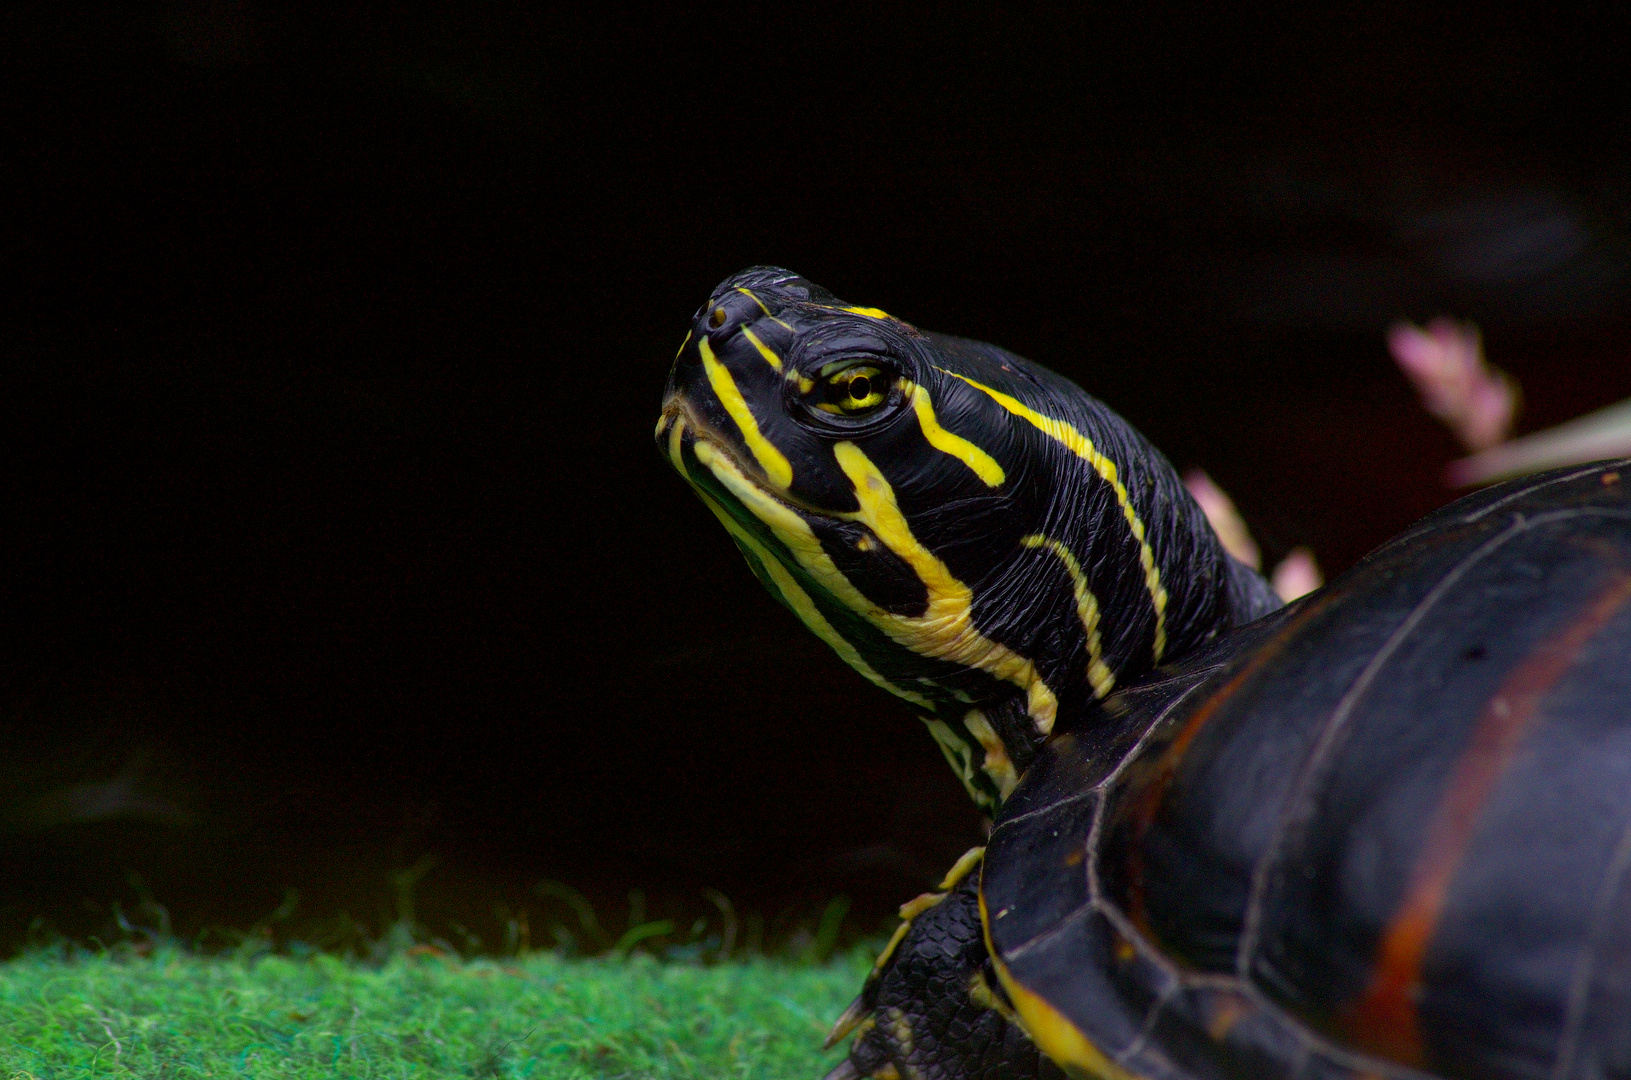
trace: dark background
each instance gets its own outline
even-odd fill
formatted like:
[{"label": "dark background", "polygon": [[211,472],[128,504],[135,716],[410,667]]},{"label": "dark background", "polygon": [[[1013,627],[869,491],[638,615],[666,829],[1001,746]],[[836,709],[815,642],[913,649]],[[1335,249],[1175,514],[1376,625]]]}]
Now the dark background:
[{"label": "dark background", "polygon": [[1391,320],[1449,314],[1478,320],[1492,357],[1523,383],[1527,431],[1631,395],[1631,140],[1622,28],[1604,5],[1418,15],[1419,3],[1371,4],[1339,16],[1265,9],[1228,17],[1148,4],[1119,17],[993,11],[840,18],[814,8],[564,9],[396,3],[319,16],[259,0],[189,0],[161,6],[11,6],[4,20],[4,532],[0,556],[0,948],[54,933],[107,938],[121,917],[229,939],[300,896],[275,933],[330,941],[379,932],[396,913],[391,873],[418,867],[415,918],[458,944],[502,948],[527,911],[535,944],[558,911],[534,887],[551,878],[585,891],[616,935],[635,887],[653,915],[709,912],[699,890],[716,887],[784,935],[839,894],[854,898],[852,925],[869,931],[980,835],[974,813],[916,720],[850,672],[758,589],[723,534],[649,444],[665,371],[691,313],[719,278],[752,263],[773,262],[929,328],[993,340],[1067,373],[1127,415],[1182,467],[1202,465],[1236,498],[1271,559],[1306,543],[1333,572],[1448,497],[1439,473],[1458,448],[1418,407],[1382,344]]}]

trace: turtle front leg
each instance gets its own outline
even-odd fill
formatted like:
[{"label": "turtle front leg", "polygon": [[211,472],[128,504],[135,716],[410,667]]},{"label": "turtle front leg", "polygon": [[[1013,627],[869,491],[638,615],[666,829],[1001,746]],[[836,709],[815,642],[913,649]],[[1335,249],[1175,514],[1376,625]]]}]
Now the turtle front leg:
[{"label": "turtle front leg", "polygon": [[825,1080],[1054,1080],[1063,1074],[1040,1053],[1017,1022],[988,962],[978,905],[978,865],[984,849],[975,848],[959,860],[938,891],[924,894],[901,908],[903,923],[879,958],[862,991],[833,1028],[826,1045],[831,1046],[851,1032],[857,1033],[848,1056]]}]

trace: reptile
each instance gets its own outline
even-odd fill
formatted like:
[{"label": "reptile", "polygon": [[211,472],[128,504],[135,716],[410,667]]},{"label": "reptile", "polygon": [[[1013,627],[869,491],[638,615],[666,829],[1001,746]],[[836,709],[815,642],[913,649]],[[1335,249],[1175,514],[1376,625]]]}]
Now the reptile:
[{"label": "reptile", "polygon": [[857,672],[919,716],[992,829],[932,890],[901,907],[902,923],[828,1040],[853,1040],[829,1080],[1317,1078],[1591,1078],[1631,1076],[1631,515],[1628,460],[1555,471],[1477,492],[1428,516],[1317,592],[1284,607],[1259,575],[1227,554],[1168,461],[1124,420],[1068,379],[993,345],[922,330],[876,308],[848,304],[790,270],[757,266],[726,279],[697,311],[671,370],[655,434],[660,451],[717,517],[765,588]]}]

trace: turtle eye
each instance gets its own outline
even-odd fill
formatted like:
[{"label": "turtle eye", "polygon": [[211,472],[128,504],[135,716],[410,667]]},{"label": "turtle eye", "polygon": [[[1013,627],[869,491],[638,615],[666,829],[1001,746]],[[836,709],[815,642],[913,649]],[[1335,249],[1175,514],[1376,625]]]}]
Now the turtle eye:
[{"label": "turtle eye", "polygon": [[883,370],[875,365],[856,365],[841,370],[826,377],[821,384],[816,408],[835,415],[856,416],[870,412],[885,402],[888,395],[889,381]]}]

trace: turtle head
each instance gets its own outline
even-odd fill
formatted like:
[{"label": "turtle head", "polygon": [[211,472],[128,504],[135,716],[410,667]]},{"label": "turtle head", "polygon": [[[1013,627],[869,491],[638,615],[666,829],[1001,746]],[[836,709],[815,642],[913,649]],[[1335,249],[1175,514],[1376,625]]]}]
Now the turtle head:
[{"label": "turtle head", "polygon": [[[1138,503],[1176,492],[1217,552],[1215,540],[1164,460],[1106,408],[1060,377],[990,345],[924,332],[875,308],[850,305],[790,271],[759,266],[726,279],[696,313],[671,373],[656,433],[659,448],[724,525],[765,587],[867,679],[917,707],[978,801],[999,801],[1062,711],[1080,711],[1117,682],[1159,660],[1170,633],[1163,615],[1169,596]],[[1135,494],[1128,485],[1161,475]]]},{"label": "turtle head", "polygon": [[894,470],[910,462],[909,476],[896,476],[897,494],[929,506],[984,495],[1003,484],[1006,471],[990,454],[965,440],[947,460],[922,444],[921,418],[933,415],[933,393],[945,375],[937,365],[945,362],[926,335],[878,309],[849,305],[790,271],[755,267],[723,282],[697,313],[671,372],[658,437],[660,447],[690,479],[687,457],[723,455],[740,478],[768,496],[831,523],[854,522],[857,541],[866,530],[857,476],[869,461]]}]

